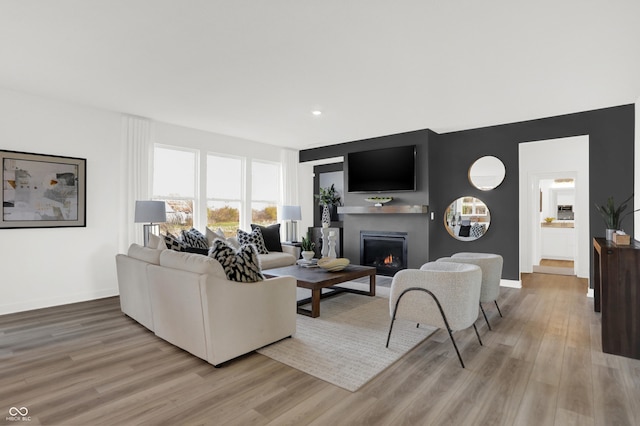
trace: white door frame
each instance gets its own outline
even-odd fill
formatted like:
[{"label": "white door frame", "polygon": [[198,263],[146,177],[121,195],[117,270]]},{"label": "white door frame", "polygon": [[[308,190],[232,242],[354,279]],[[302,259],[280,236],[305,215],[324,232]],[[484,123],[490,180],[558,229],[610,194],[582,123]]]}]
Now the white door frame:
[{"label": "white door frame", "polygon": [[589,279],[590,273],[589,261],[590,257],[589,224],[589,171],[588,162],[589,138],[587,135],[523,143],[519,143],[519,212],[520,228],[519,232],[520,266],[520,273],[532,272],[533,266],[532,261],[537,249],[539,254],[540,234],[540,220],[538,208],[539,202],[539,181],[547,176],[562,175],[569,177],[571,172],[576,180],[576,206],[575,210],[576,232],[574,267],[577,276]]}]

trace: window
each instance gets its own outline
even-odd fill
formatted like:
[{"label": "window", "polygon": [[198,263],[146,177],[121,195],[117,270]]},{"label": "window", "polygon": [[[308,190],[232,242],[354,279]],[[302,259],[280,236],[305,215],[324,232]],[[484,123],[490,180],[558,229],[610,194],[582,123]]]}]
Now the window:
[{"label": "window", "polygon": [[273,224],[277,222],[277,206],[279,201],[280,187],[280,164],[253,160],[251,168],[252,174],[251,197],[251,222],[265,226]]},{"label": "window", "polygon": [[166,233],[179,234],[182,229],[189,229],[193,226],[194,220],[197,182],[196,178],[197,172],[197,152],[185,149],[156,146],[154,150],[153,199],[167,201],[167,222],[160,225],[161,232]]},{"label": "window", "polygon": [[153,155],[152,198],[166,201],[168,206],[167,223],[160,226],[161,232],[179,235],[181,230],[194,227],[202,232],[208,227],[214,230],[221,228],[227,237],[235,236],[238,229],[250,230],[250,223],[269,225],[277,222],[277,207],[280,202],[281,186],[281,163],[216,153],[207,153],[203,150],[161,145],[155,145]]},{"label": "window", "polygon": [[239,158],[214,155],[209,154],[207,158],[207,184],[206,188],[207,198],[207,227],[214,229],[221,228],[227,237],[235,236],[240,225],[240,215],[242,203],[243,183],[243,160]]}]

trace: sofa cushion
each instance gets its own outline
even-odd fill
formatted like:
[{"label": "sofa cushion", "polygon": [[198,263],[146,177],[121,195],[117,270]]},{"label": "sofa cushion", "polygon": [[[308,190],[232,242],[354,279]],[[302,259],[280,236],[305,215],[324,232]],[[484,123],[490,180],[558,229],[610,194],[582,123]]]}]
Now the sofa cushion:
[{"label": "sofa cushion", "polygon": [[271,252],[271,253],[259,255],[260,265],[263,270],[281,267],[288,266],[295,264],[296,258],[292,254],[283,252]]},{"label": "sofa cushion", "polygon": [[207,274],[223,278],[227,278],[224,270],[218,261],[210,257],[192,253],[180,252],[172,250],[165,250],[160,252],[160,266],[187,271],[199,274]]},{"label": "sofa cushion", "polygon": [[167,249],[167,247],[165,243],[165,239],[152,233],[149,234],[148,246],[152,248],[155,248],[159,250],[163,250]]},{"label": "sofa cushion", "polygon": [[213,244],[214,240],[218,238],[225,239],[226,239],[226,237],[223,230],[219,227],[215,230],[213,230],[207,227],[205,232],[206,234],[206,238],[208,242],[208,246],[211,247]]},{"label": "sofa cushion", "polygon": [[266,227],[259,225],[255,224],[251,224],[252,231],[254,229],[259,228],[262,234],[265,246],[268,252],[282,252],[282,249],[280,235],[280,224],[276,224]]},{"label": "sofa cushion", "polygon": [[138,260],[145,261],[145,262],[158,265],[159,263],[160,254],[163,250],[160,250],[148,247],[144,247],[140,245],[133,243],[128,250],[128,256]]},{"label": "sofa cushion", "polygon": [[189,230],[181,230],[181,239],[187,246],[200,249],[208,249],[209,245],[206,237],[194,227]]},{"label": "sofa cushion", "polygon": [[255,246],[251,244],[243,245],[237,250],[221,239],[216,239],[213,244],[209,256],[218,261],[222,266],[228,279],[232,281],[243,282],[255,282],[264,280],[260,267],[260,263]]},{"label": "sofa cushion", "polygon": [[250,234],[240,229],[237,230],[237,238],[241,246],[246,245],[254,245],[256,249],[258,254],[267,254],[268,252],[265,246],[263,237],[260,228],[254,228]]}]

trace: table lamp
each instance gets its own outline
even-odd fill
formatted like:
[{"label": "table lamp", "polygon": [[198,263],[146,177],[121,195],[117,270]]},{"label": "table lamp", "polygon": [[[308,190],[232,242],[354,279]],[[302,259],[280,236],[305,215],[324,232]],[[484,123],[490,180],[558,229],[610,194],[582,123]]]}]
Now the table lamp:
[{"label": "table lamp", "polygon": [[297,238],[297,221],[301,219],[301,206],[286,206],[286,205],[282,207],[282,220],[287,221],[286,228],[286,241],[296,242]]},{"label": "table lamp", "polygon": [[159,227],[158,223],[162,223],[166,222],[166,205],[165,201],[141,200],[143,201],[136,201],[135,208],[135,214],[134,223],[146,223],[143,227],[143,234],[144,246],[147,247],[149,239],[149,234],[152,233],[159,236]]}]

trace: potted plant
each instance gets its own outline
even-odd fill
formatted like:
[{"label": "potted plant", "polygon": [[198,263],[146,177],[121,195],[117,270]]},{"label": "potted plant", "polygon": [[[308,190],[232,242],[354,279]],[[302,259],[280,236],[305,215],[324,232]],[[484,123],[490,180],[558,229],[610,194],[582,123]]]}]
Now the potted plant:
[{"label": "potted plant", "polygon": [[302,238],[301,244],[302,252],[302,256],[305,261],[309,261],[313,258],[315,254],[314,250],[315,246],[315,244],[311,239],[308,232],[307,232],[307,236]]},{"label": "potted plant", "polygon": [[324,227],[328,227],[331,220],[331,216],[330,207],[340,205],[341,198],[335,188],[334,184],[331,184],[331,186],[326,188],[320,188],[319,193],[313,196],[318,200],[318,204],[323,207],[322,216],[321,220]]},{"label": "potted plant", "polygon": [[609,197],[606,205],[600,206],[596,204],[596,208],[601,215],[605,223],[606,229],[606,239],[612,241],[613,233],[620,228],[621,214],[627,207],[627,203],[633,198],[633,194],[617,207],[615,206],[614,197]]}]

